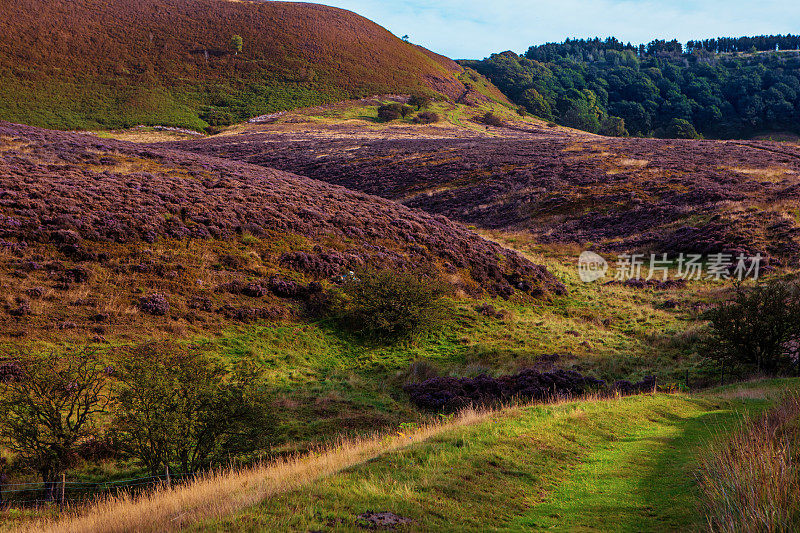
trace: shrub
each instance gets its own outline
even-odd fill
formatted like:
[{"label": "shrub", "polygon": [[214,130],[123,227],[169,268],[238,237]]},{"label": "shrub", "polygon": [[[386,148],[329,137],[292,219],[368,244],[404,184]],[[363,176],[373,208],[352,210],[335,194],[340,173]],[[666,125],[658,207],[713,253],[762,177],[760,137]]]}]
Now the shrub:
[{"label": "shrub", "polygon": [[398,103],[393,103],[391,104],[383,105],[378,108],[378,118],[380,121],[387,122],[401,118],[403,110],[403,106]]},{"label": "shrub", "polygon": [[505,124],[502,119],[496,115],[492,111],[488,111],[481,117],[480,121],[484,124],[491,126],[501,127]]},{"label": "shrub", "polygon": [[412,95],[409,100],[408,104],[417,108],[418,111],[427,106],[431,103],[431,99],[429,97],[422,95]]},{"label": "shrub", "polygon": [[416,124],[430,124],[438,122],[441,119],[437,113],[428,111],[423,111],[418,114],[412,121]]},{"label": "shrub", "polygon": [[139,307],[142,312],[145,313],[157,316],[165,316],[169,311],[170,307],[166,296],[157,293],[141,297],[139,301]]},{"label": "shrub", "polygon": [[391,342],[427,331],[439,326],[452,311],[452,306],[444,297],[447,293],[446,285],[430,280],[423,280],[411,274],[386,271],[366,271],[347,279],[342,286],[340,292],[332,305],[334,314],[343,328],[364,339],[377,342]]},{"label": "shrub", "polygon": [[783,282],[771,282],[759,284],[749,289],[738,285],[732,297],[707,313],[713,335],[709,351],[710,355],[721,361],[723,365],[729,364],[735,367],[753,368],[759,372],[773,373],[792,363],[785,347],[788,342],[796,339],[800,332],[800,288],[795,284]]},{"label": "shrub", "polygon": [[122,350],[118,361],[115,427],[124,450],[141,461],[153,475],[159,474],[163,467],[177,465],[185,472],[193,472],[241,455],[256,452],[269,446],[273,436],[266,392],[258,375],[249,366],[240,366],[231,372],[215,359],[195,349],[186,349],[169,342],[145,344]]}]

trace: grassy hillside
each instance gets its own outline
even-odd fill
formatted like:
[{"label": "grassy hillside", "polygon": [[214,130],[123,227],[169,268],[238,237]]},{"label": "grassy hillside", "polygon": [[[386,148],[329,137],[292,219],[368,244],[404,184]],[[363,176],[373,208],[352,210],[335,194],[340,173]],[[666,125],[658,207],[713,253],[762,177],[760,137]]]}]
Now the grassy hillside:
[{"label": "grassy hillside", "polygon": [[723,388],[697,396],[650,394],[620,399],[590,399],[511,408],[485,413],[467,412],[448,421],[419,426],[405,425],[396,434],[346,441],[309,455],[209,477],[184,487],[156,491],[141,498],[111,498],[75,518],[67,517],[48,526],[37,524],[39,530],[77,530],[94,532],[186,530],[207,531],[299,531],[320,530],[353,531],[390,524],[402,531],[497,531],[544,530],[657,531],[701,528],[704,524],[695,482],[695,470],[708,452],[707,446],[726,438],[746,418],[766,410],[787,390],[797,387],[797,380],[776,380]]},{"label": "grassy hillside", "polygon": [[[60,129],[115,128],[147,123],[202,129],[210,124],[216,126],[279,110],[383,93],[422,93],[457,98],[466,90],[457,77],[462,69],[450,61],[401,40],[379,26],[351,12],[315,4],[280,2],[232,2],[221,0],[148,0],[132,3],[119,0],[81,0],[66,2],[1,0],[0,8],[5,15],[0,23],[0,119]],[[238,54],[230,43],[233,35],[242,36],[243,48]]]}]

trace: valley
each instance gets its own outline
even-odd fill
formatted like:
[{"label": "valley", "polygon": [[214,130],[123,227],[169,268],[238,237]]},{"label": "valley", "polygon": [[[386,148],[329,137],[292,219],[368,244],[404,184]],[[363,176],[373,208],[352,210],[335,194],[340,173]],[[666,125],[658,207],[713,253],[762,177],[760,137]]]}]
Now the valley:
[{"label": "valley", "polygon": [[[102,533],[182,531],[720,531],[796,531],[800,514],[800,377],[800,147],[796,134],[795,51],[769,48],[796,41],[793,35],[627,45],[615,39],[568,40],[473,60],[451,60],[348,10],[309,3],[211,0],[0,1],[0,257],[0,531]],[[687,275],[686,255],[695,257],[698,276]],[[737,93],[748,82],[759,98]],[[740,55],[742,43],[760,47]]]}]

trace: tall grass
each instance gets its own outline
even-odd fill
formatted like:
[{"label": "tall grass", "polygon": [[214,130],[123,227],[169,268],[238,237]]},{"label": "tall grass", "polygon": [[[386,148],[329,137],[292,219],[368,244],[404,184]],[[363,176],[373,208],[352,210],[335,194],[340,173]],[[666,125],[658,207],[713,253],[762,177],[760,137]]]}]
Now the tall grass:
[{"label": "tall grass", "polygon": [[716,447],[700,462],[699,477],[703,503],[710,531],[730,533],[739,532],[753,533],[760,532],[769,533],[800,531],[800,395],[792,395],[783,400],[778,406],[761,417],[744,422],[741,428],[720,446]]},{"label": "tall grass", "polygon": [[204,476],[188,484],[172,487],[163,486],[154,491],[136,496],[125,493],[101,499],[87,509],[80,509],[54,520],[42,520],[26,524],[15,530],[21,532],[76,532],[87,533],[158,532],[173,531],[202,520],[228,515],[281,493],[299,488],[320,478],[328,476],[378,456],[427,439],[451,428],[475,423],[487,419],[493,412],[469,409],[461,412],[453,419],[431,423],[393,434],[377,434],[356,439],[342,440],[327,448],[301,455],[274,460],[243,469],[231,468]]}]

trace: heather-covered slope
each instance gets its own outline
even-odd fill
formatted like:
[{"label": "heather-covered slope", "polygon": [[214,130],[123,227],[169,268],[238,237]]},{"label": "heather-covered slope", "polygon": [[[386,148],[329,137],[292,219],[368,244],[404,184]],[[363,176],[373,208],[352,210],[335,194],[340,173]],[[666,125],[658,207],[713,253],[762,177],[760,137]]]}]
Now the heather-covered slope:
[{"label": "heather-covered slope", "polygon": [[86,335],[89,327],[99,336],[132,325],[172,330],[213,328],[227,320],[248,321],[286,317],[297,311],[297,305],[347,271],[365,266],[414,271],[423,276],[443,277],[464,293],[509,295],[518,290],[533,294],[564,290],[546,270],[440,216],[433,216],[383,199],[279,171],[203,156],[0,122],[0,286],[4,287],[0,328],[5,335]]},{"label": "heather-covered slope", "polygon": [[800,195],[800,149],[796,144],[761,141],[715,141],[607,138],[521,121],[504,128],[490,128],[484,133],[465,130],[417,130],[390,128],[378,134],[350,125],[281,124],[253,126],[236,134],[174,144],[183,149],[287,170],[400,201],[404,204],[484,228],[529,231],[541,242],[594,244],[610,250],[641,249],[657,252],[760,252],[791,263],[800,255],[800,229],[796,206]]},{"label": "heather-covered slope", "polygon": [[[405,42],[378,25],[351,12],[315,4],[287,2],[236,2],[220,0],[77,0],[58,2],[39,0],[0,0],[0,119],[55,128],[127,127],[139,124],[160,124],[200,129],[285,109],[383,93],[425,93],[457,98],[466,90],[457,77],[462,69],[453,62]],[[230,43],[233,35],[242,36],[243,48],[238,54]]]}]

